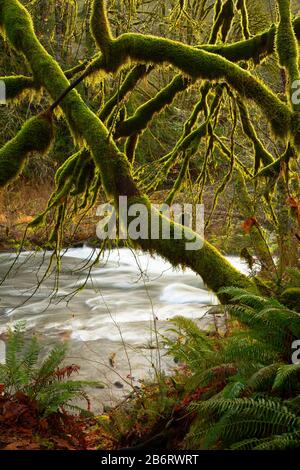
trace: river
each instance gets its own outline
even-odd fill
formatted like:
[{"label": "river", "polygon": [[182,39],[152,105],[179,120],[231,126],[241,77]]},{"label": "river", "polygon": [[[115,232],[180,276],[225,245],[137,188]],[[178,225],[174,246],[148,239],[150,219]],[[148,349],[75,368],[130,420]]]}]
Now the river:
[{"label": "river", "polygon": [[[58,341],[68,341],[68,363],[75,363],[81,366],[80,378],[103,381],[105,389],[89,389],[94,411],[101,411],[103,404],[111,405],[140,385],[142,379],[152,378],[156,368],[172,369],[174,363],[157,344],[161,342],[160,334],[165,334],[171,326],[169,321],[178,314],[197,320],[203,329],[209,328],[212,323],[212,315],[208,314],[209,307],[218,302],[214,294],[206,289],[200,276],[189,270],[175,269],[165,260],[125,248],[104,252],[98,264],[91,271],[90,266],[99,253],[87,247],[70,249],[63,253],[58,283],[56,269],[37,287],[45,274],[51,254],[39,252],[22,252],[12,271],[0,288],[0,337],[14,321],[25,320],[29,335],[34,332],[43,344],[45,352]],[[0,278],[4,277],[16,256],[11,253],[1,253],[0,258]],[[243,272],[247,272],[247,268],[238,258],[229,257],[230,261]]]}]

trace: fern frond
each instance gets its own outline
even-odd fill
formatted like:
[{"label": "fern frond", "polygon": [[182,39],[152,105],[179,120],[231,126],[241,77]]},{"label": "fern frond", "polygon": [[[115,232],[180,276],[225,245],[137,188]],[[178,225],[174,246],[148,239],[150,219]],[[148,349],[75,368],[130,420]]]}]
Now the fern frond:
[{"label": "fern frond", "polygon": [[296,378],[298,381],[298,389],[300,389],[300,363],[296,363],[298,364],[281,365],[283,366],[279,367],[274,381],[273,388],[274,390],[290,388],[292,384],[292,380]]},{"label": "fern frond", "polygon": [[279,363],[275,363],[261,368],[251,376],[247,383],[247,387],[254,392],[267,390],[272,388],[277,371],[281,364]]},{"label": "fern frond", "polygon": [[267,399],[236,399],[230,400],[218,399],[199,403],[195,407],[202,417],[206,418],[208,422],[215,417],[218,421],[212,425],[208,424],[209,430],[205,432],[205,444],[207,448],[220,439],[228,445],[251,438],[263,438],[276,435],[300,431],[300,419],[293,413],[289,411],[287,407],[278,401]]}]

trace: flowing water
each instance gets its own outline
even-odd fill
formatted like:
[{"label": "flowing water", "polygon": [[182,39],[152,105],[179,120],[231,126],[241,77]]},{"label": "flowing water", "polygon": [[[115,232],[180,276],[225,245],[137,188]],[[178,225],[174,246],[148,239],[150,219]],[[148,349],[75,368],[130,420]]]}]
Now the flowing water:
[{"label": "flowing water", "polygon": [[[173,361],[165,356],[165,350],[156,347],[161,343],[161,334],[166,334],[171,325],[169,321],[179,314],[197,320],[203,329],[209,328],[213,320],[208,307],[217,303],[217,298],[206,289],[201,278],[190,270],[176,270],[161,258],[135,252],[125,248],[104,253],[96,266],[91,271],[90,266],[97,256],[97,251],[86,247],[67,250],[63,255],[58,283],[55,270],[37,287],[45,274],[50,260],[50,253],[22,253],[9,276],[0,288],[0,337],[5,338],[6,327],[16,320],[26,320],[26,327],[30,333],[34,332],[45,347],[45,351],[59,341],[68,341],[68,362],[81,365],[81,378],[103,381],[106,386],[103,390],[90,389],[94,410],[99,412],[103,403],[111,404],[140,385],[142,379],[152,377],[157,368],[171,369],[174,365]],[[16,255],[3,252],[0,256],[0,278],[4,277]],[[231,257],[230,261],[239,269],[246,272],[246,266],[237,258]]]}]

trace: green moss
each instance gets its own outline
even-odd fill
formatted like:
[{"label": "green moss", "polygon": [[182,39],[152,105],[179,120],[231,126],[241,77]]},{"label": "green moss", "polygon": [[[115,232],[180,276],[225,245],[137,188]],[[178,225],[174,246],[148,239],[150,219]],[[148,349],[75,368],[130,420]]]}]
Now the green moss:
[{"label": "green moss", "polygon": [[[271,55],[274,51],[275,37],[276,29],[274,25],[270,29],[251,38],[230,44],[222,45],[202,45],[197,48],[217,54],[233,62],[237,62],[253,60],[255,64],[259,64],[266,56]],[[299,39],[300,37],[300,29],[299,31]],[[300,28],[300,21],[299,26]]]},{"label": "green moss", "polygon": [[266,166],[258,172],[256,176],[259,177],[276,178],[279,176],[282,165],[284,163],[288,164],[291,158],[295,158],[296,154],[294,147],[289,143],[285,151],[282,156]]},{"label": "green moss", "polygon": [[295,33],[293,29],[291,11],[291,5],[290,0],[276,0],[279,8],[280,20],[277,30],[276,41],[276,47],[279,58],[280,64],[284,67],[289,68],[291,62],[298,58],[298,50]]},{"label": "green moss", "polygon": [[210,35],[209,42],[210,44],[214,44],[216,42],[219,31],[222,25],[222,20],[223,22],[221,11],[222,13],[222,0],[216,0],[214,7],[214,17],[212,30]]},{"label": "green moss", "polygon": [[53,130],[51,118],[49,115],[42,114],[37,117],[35,117],[26,122],[22,128],[13,139],[1,148],[0,153],[0,187],[5,186],[17,177],[22,172],[27,158],[34,152],[45,153],[48,149],[52,141],[53,135]]},{"label": "green moss", "polygon": [[165,203],[171,206],[177,193],[180,189],[184,180],[185,177],[188,170],[189,163],[192,153],[193,152],[187,152],[185,151],[183,155],[184,155],[183,161],[181,165],[180,171],[171,191],[169,193],[166,198]]},{"label": "green moss", "polygon": [[134,89],[138,82],[148,74],[152,69],[152,67],[148,67],[143,64],[139,64],[134,67],[129,71],[120,87],[116,92],[104,105],[99,114],[100,120],[105,121],[109,117],[113,110],[116,105],[124,100],[128,94]]},{"label": "green moss", "polygon": [[281,295],[279,301],[289,308],[298,312],[300,312],[300,288],[287,288]]},{"label": "green moss", "polygon": [[69,193],[73,196],[81,195],[87,191],[88,191],[91,184],[93,180],[95,172],[95,166],[91,157],[87,152],[81,153],[80,165],[78,165],[78,169],[72,174],[74,189]]},{"label": "green moss", "polygon": [[234,17],[234,4],[233,0],[227,0],[224,4],[222,10],[223,22],[221,32],[222,41],[225,42],[228,35],[230,31]]},{"label": "green moss", "polygon": [[[199,128],[192,132],[180,141],[173,151],[173,163],[178,162],[178,159],[174,157],[179,153],[183,155],[183,159],[178,176],[173,186],[166,199],[165,203],[171,205],[175,196],[180,189],[186,176],[191,158],[197,152],[202,138],[208,134],[211,136],[212,130],[210,124],[210,120],[216,118],[215,113],[218,112],[223,92],[223,87],[219,85],[216,88],[214,97],[206,120]],[[168,172],[170,168],[170,163],[169,165]]]},{"label": "green moss", "polygon": [[[276,41],[276,47],[279,59],[280,65],[287,69],[289,80],[289,95],[292,96],[292,86],[293,82],[300,79],[299,70],[299,52],[296,37],[293,29],[290,0],[276,0],[279,8],[280,20],[277,30]],[[292,107],[297,111],[300,111],[300,105],[297,105],[291,102]]]},{"label": "green moss", "polygon": [[19,100],[26,96],[32,96],[33,92],[39,90],[39,85],[35,82],[33,78],[28,77],[20,75],[18,76],[14,76],[0,77],[0,80],[5,83],[6,91],[6,98],[8,102],[12,101]]},{"label": "green moss", "polygon": [[273,165],[274,161],[273,157],[263,145],[259,139],[250,118],[249,114],[245,105],[241,100],[237,101],[240,114],[242,125],[243,130],[246,135],[252,142],[254,150],[255,156],[255,173],[257,173],[261,165],[266,166]]},{"label": "green moss", "polygon": [[[161,238],[157,241],[150,238],[146,240],[139,239],[136,243],[139,247],[152,253],[157,253],[164,258],[170,261],[175,266],[188,266],[196,272],[200,273],[206,285],[216,293],[225,285],[231,285],[243,287],[249,287],[253,284],[248,278],[236,270],[214,247],[204,240],[199,235],[187,228],[185,233],[182,239],[174,239],[174,231],[180,231],[181,227],[177,224],[171,221],[170,230],[171,236],[171,240],[165,240]],[[149,217],[152,212],[157,216],[157,210],[150,207],[149,201],[144,198],[134,198],[129,200],[129,205],[138,202],[148,205]],[[194,239],[204,244],[200,250],[186,250],[186,242]],[[164,216],[160,214],[159,217],[161,227]]]},{"label": "green moss", "polygon": [[237,10],[239,10],[241,15],[241,19],[243,35],[245,39],[248,39],[250,36],[249,25],[249,21],[247,9],[246,2],[245,0],[238,0],[237,3]]},{"label": "green moss", "polygon": [[115,132],[114,137],[116,139],[123,137],[127,137],[137,133],[141,133],[149,124],[153,118],[154,115],[160,112],[168,105],[172,103],[177,94],[187,89],[190,82],[189,80],[181,75],[176,75],[170,83],[164,88],[158,92],[156,96],[149,100],[138,108],[133,116],[118,125]]},{"label": "green moss", "polygon": [[[142,198],[131,175],[130,164],[124,154],[120,152],[102,122],[85,104],[77,92],[73,89],[60,104],[73,134],[78,139],[84,141],[92,156],[102,179],[102,183],[107,196],[117,199],[118,195],[127,195],[130,201],[140,200],[147,203],[147,199]],[[108,64],[115,70],[124,65],[129,58],[145,62],[155,62],[160,63],[168,61],[192,77],[201,78],[201,73],[213,77],[220,75],[228,77],[232,72],[224,72],[223,68],[229,64],[223,60],[216,63],[213,55],[179,43],[146,36],[144,41],[140,35],[125,35],[113,42],[111,56],[112,64]],[[26,57],[35,76],[51,95],[54,100],[62,94],[69,84],[60,67],[39,43],[34,33],[30,17],[18,0],[0,0],[0,22],[12,42]],[[185,240],[149,240],[139,240],[141,248],[160,254],[175,265],[188,266],[200,274],[209,287],[216,291],[225,286],[234,285],[246,287],[252,282],[239,272],[216,250],[206,242],[201,250],[193,251],[186,251]],[[8,144],[8,149],[17,151],[18,159],[23,150],[23,145],[26,150],[43,150],[49,142],[49,127],[43,123],[46,128],[45,139],[41,139],[43,126],[35,128],[31,122],[29,129],[33,130],[34,137],[29,145],[30,139],[17,138]],[[234,69],[235,80],[240,80],[239,68]],[[212,68],[216,65],[217,72],[206,66],[208,62]],[[254,87],[250,94],[260,90]],[[272,96],[268,105],[274,105]],[[7,164],[4,171],[8,171]],[[31,136],[28,130],[27,137]],[[175,224],[171,224],[173,230]]]},{"label": "green moss", "polygon": [[72,176],[77,164],[78,160],[79,160],[82,153],[82,151],[80,151],[67,158],[66,160],[58,169],[56,172],[55,177],[55,183],[57,187],[58,188],[62,187],[65,183],[68,178]]},{"label": "green moss", "polygon": [[125,153],[127,157],[127,158],[133,165],[135,158],[135,152],[138,144],[139,138],[139,134],[134,134],[127,139],[125,145]]},{"label": "green moss", "polygon": [[96,43],[100,49],[106,59],[109,60],[110,52],[110,48],[113,38],[107,16],[106,4],[106,0],[94,0],[93,2],[91,20],[91,30]]},{"label": "green moss", "polygon": [[207,98],[209,93],[212,87],[211,83],[206,81],[203,85],[201,85],[200,91],[200,95],[201,97],[194,107],[192,112],[188,120],[185,122],[183,135],[181,139],[183,138],[190,133],[196,122],[199,115],[201,111],[204,111],[204,114],[206,118],[208,114]]},{"label": "green moss", "polygon": [[214,80],[225,79],[229,85],[233,87],[241,96],[253,100],[262,109],[272,125],[273,130],[277,136],[286,137],[289,133],[291,125],[291,113],[288,107],[280,101],[274,93],[269,89],[258,79],[254,77],[247,71],[221,57],[175,41],[171,41],[167,39],[135,34],[124,34],[113,42],[111,54],[110,68],[112,72],[118,69],[122,63],[126,63],[129,58],[136,61],[155,63],[163,63],[167,62],[173,65],[179,69],[185,74],[194,79],[201,79]]}]

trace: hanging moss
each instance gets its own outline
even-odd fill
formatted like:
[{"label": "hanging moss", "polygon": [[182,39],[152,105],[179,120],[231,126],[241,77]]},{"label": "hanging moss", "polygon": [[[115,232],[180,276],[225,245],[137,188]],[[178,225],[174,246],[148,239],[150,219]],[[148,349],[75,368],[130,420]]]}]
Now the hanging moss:
[{"label": "hanging moss", "polygon": [[237,4],[236,6],[238,11],[239,9],[241,16],[242,30],[244,38],[247,39],[250,37],[249,25],[249,21],[247,9],[246,2],[245,0],[237,0]]},{"label": "hanging moss", "polygon": [[[202,239],[200,235],[187,228],[183,236],[182,240],[174,239],[174,231],[178,231],[182,228],[171,220],[170,227],[171,240],[165,240],[161,238],[153,241],[150,236],[147,240],[141,239],[137,240],[136,245],[152,253],[157,253],[164,258],[171,261],[173,266],[188,266],[196,272],[202,273],[205,284],[215,292],[219,291],[223,285],[228,285],[228,281],[236,286],[247,287],[253,286],[252,282],[234,268],[230,264],[215,248],[206,241]],[[158,216],[160,221],[160,227],[162,227],[162,220],[166,218],[163,214],[157,215],[157,210],[150,207],[149,201],[145,198],[133,198],[130,203],[141,203],[147,205],[149,216],[154,212],[154,216]],[[203,244],[201,250],[186,250],[186,242],[193,240],[198,241]],[[217,273],[214,266],[218,266]]]},{"label": "hanging moss", "polygon": [[125,153],[129,161],[133,164],[135,159],[135,154],[139,139],[139,134],[134,134],[127,139],[125,145]]},{"label": "hanging moss", "polygon": [[276,0],[279,8],[280,20],[277,30],[276,41],[276,46],[277,52],[279,57],[280,65],[289,69],[291,62],[296,60],[298,56],[298,50],[296,38],[293,28],[292,22],[291,11],[291,5],[290,0]]},{"label": "hanging moss", "polygon": [[273,157],[263,145],[257,135],[253,125],[250,119],[249,114],[245,105],[240,99],[237,102],[239,109],[243,130],[246,135],[252,142],[254,150],[255,156],[255,164],[254,169],[256,174],[257,173],[261,165],[265,166],[272,165],[274,161]]},{"label": "hanging moss", "polygon": [[143,64],[139,64],[134,67],[129,71],[120,87],[116,92],[104,105],[99,114],[100,120],[105,121],[109,117],[113,110],[115,106],[123,100],[136,86],[138,82],[148,74],[149,74],[153,67],[148,67]]},{"label": "hanging moss", "polygon": [[33,78],[28,77],[20,75],[18,76],[14,76],[0,77],[0,81],[2,81],[5,83],[6,91],[6,99],[8,102],[17,100],[21,100],[25,96],[32,95],[33,91],[38,91],[40,87],[36,83]]},{"label": "hanging moss", "polygon": [[171,206],[173,202],[177,192],[179,191],[182,185],[184,179],[188,170],[189,163],[191,155],[191,152],[190,152],[185,151],[183,155],[184,156],[183,161],[181,165],[180,171],[176,180],[173,186],[173,187],[166,198],[165,203]]},{"label": "hanging moss", "polygon": [[209,41],[210,44],[214,44],[216,42],[219,31],[222,25],[223,20],[222,15],[222,0],[216,0],[214,7],[214,14],[213,25],[210,36]]},{"label": "hanging moss", "polygon": [[[119,151],[102,122],[85,104],[77,92],[73,89],[64,98],[60,104],[75,138],[84,141],[92,156],[101,176],[104,189],[108,198],[112,197],[116,200],[119,195],[128,195],[129,203],[138,201],[147,202],[141,195],[131,175],[130,164],[123,153]],[[213,70],[217,64],[217,74],[226,76],[231,73],[222,69],[229,64],[225,61],[215,63],[214,55],[162,39],[145,37],[145,41],[141,41],[141,35],[125,35],[119,40],[113,42],[111,57],[113,68],[122,66],[132,56],[133,60],[137,59],[143,62],[152,62],[157,58],[158,63],[169,61],[185,73],[189,70],[192,76],[198,77],[200,71],[206,71],[207,75],[215,76],[215,72],[205,65],[209,62]],[[31,66],[33,73],[50,94],[54,100],[68,88],[69,84],[63,72],[54,59],[46,52],[37,39],[34,33],[30,17],[25,8],[16,0],[0,0],[0,22],[15,47],[23,53]],[[152,252],[156,252],[167,258],[175,265],[189,266],[203,276],[204,282],[215,291],[225,286],[234,285],[246,287],[253,284],[244,275],[240,273],[210,245],[204,241],[203,249],[187,252],[184,240],[139,240],[140,247]],[[34,134],[37,141],[32,147],[40,149],[41,143],[39,139],[42,133],[38,128]],[[234,74],[237,81],[241,78],[236,68]],[[16,150],[18,157],[23,149],[18,147]],[[254,88],[251,93],[261,90]],[[120,46],[120,56],[116,55]],[[274,104],[272,98],[270,104]]]},{"label": "hanging moss", "polygon": [[167,105],[171,104],[178,93],[186,90],[190,83],[189,79],[182,77],[182,75],[176,75],[170,83],[164,88],[158,92],[156,96],[146,102],[137,109],[133,116],[118,125],[114,135],[115,139],[122,137],[127,137],[137,133],[141,133],[149,124],[153,118],[154,115],[162,111]]},{"label": "hanging moss", "polygon": [[58,189],[62,187],[65,183],[68,178],[72,176],[77,164],[78,160],[79,160],[82,153],[82,151],[80,151],[72,155],[60,166],[56,172],[55,177],[55,182],[56,186]]},{"label": "hanging moss", "polygon": [[282,165],[284,163],[288,165],[291,158],[295,158],[296,154],[294,147],[289,143],[285,151],[282,156],[263,168],[262,170],[258,172],[257,177],[277,178],[279,176]]},{"label": "hanging moss", "polygon": [[234,17],[234,4],[233,0],[227,0],[224,5],[222,9],[223,22],[221,32],[222,41],[225,42],[226,39],[230,31]]},{"label": "hanging moss", "polygon": [[113,36],[110,27],[107,16],[106,4],[106,0],[94,0],[91,18],[91,31],[96,43],[100,49],[104,56],[108,62],[110,55],[110,47],[113,40]]},{"label": "hanging moss", "polygon": [[[162,38],[132,34],[125,34],[113,42],[112,51],[112,59],[110,63],[112,71],[128,58],[133,60],[160,63],[168,62],[178,68],[185,74],[194,79],[198,79],[202,78],[210,80],[214,80],[225,79],[240,95],[256,102],[261,108],[269,120],[276,135],[284,137],[288,135],[291,123],[291,113],[287,106],[281,102],[273,92],[269,89],[258,79],[254,77],[247,71],[217,55]],[[113,58],[121,58],[116,62]]]},{"label": "hanging moss", "polygon": [[24,125],[14,138],[1,148],[0,153],[0,188],[6,185],[16,178],[23,170],[26,160],[34,151],[43,154],[48,150],[53,138],[53,130],[51,116],[44,114],[40,114],[40,115],[29,120]]},{"label": "hanging moss", "polygon": [[[167,62],[173,65],[189,76],[194,79],[204,78],[210,80],[225,79],[240,95],[256,102],[262,109],[269,120],[276,135],[282,137],[287,137],[291,126],[291,114],[287,106],[280,101],[275,94],[249,72],[215,54],[173,41],[167,39],[144,35],[125,33],[110,43],[110,56],[105,65],[106,71],[115,73],[130,60],[132,61],[161,64]],[[99,22],[107,22],[106,17]],[[96,14],[102,14],[101,8]],[[296,133],[300,132],[297,128]]]}]

